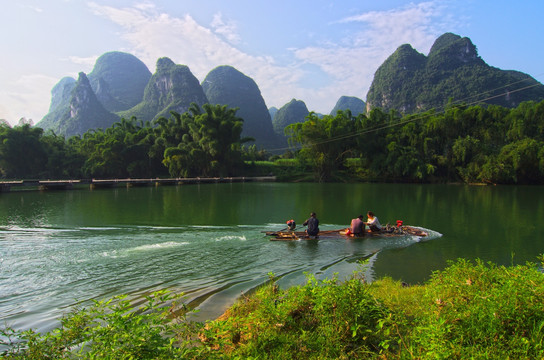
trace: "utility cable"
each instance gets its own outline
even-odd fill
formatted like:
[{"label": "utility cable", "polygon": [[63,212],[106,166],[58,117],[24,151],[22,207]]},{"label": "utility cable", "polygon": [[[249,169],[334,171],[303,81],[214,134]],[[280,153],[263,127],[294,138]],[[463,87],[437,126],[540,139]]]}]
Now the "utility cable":
[{"label": "utility cable", "polygon": [[[449,104],[440,107],[438,111],[431,113],[421,113],[420,116],[415,115],[415,116],[409,119],[368,129],[361,130],[353,133],[347,134],[339,135],[320,141],[313,142],[309,145],[314,146],[358,136],[365,134],[376,132],[381,130],[407,124],[407,123],[419,121],[433,115],[444,113],[447,107],[463,105],[464,106],[470,106],[482,103],[500,97],[532,88],[541,85],[539,82],[520,88],[514,90],[510,90],[499,94],[476,100],[465,104],[464,101],[473,98],[486,94],[529,80],[530,79],[523,79],[494,89],[489,90],[458,100],[453,101]],[[273,152],[291,150],[297,150],[304,147],[302,144],[298,146],[270,149],[265,149],[266,151]]]}]

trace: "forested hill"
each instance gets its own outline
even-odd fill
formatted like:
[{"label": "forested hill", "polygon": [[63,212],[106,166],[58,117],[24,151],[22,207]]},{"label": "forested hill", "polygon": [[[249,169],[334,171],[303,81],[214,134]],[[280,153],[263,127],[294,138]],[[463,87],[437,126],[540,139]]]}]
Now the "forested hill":
[{"label": "forested hill", "polygon": [[157,60],[156,71],[151,77],[145,88],[144,92],[143,99],[139,104],[128,110],[118,113],[122,118],[129,119],[135,116],[138,120],[147,121],[155,120],[161,117],[169,117],[171,111],[182,113],[188,111],[190,104],[195,103],[200,106],[208,102],[203,90],[197,78],[193,75],[188,66],[175,64],[171,59],[165,57]]},{"label": "forested hill", "polygon": [[130,54],[115,51],[106,53],[98,58],[92,71],[88,77],[92,87],[98,99],[107,110],[113,112],[127,110],[137,105],[142,100],[146,86],[151,78],[152,74],[144,63],[136,57]]},{"label": "forested hill", "polygon": [[[303,99],[285,104],[279,109],[268,109],[257,83],[251,78],[231,66],[224,65],[211,70],[202,83],[191,73],[189,66],[176,64],[168,58],[158,59],[155,73],[151,73],[143,62],[132,55],[120,52],[109,52],[99,57],[92,72],[88,76],[82,72],[79,79],[64,78],[53,88],[50,111],[36,126],[63,136],[82,135],[89,130],[106,129],[122,118],[146,122],[170,116],[170,112],[185,113],[193,102],[199,106],[209,103],[213,105],[226,105],[232,109],[238,108],[237,114],[243,121],[242,137],[252,137],[256,142],[243,143],[249,145],[255,144],[259,149],[274,149],[285,145],[285,127],[295,122],[302,122],[313,109],[307,109]],[[365,102],[357,97],[341,96],[329,115],[334,116],[338,110],[349,110],[354,117],[363,113],[366,105],[366,115],[373,109],[380,108],[385,111],[396,110],[403,114],[413,114],[433,108],[440,112],[451,100],[468,105],[487,103],[515,109],[523,101],[540,101],[544,99],[544,86],[528,75],[515,71],[502,70],[488,65],[478,55],[476,47],[470,40],[451,33],[446,33],[438,38],[426,57],[407,44],[400,46],[377,70]]]},{"label": "forested hill", "polygon": [[227,105],[232,108],[238,108],[237,116],[244,119],[242,136],[254,138],[257,143],[269,149],[278,146],[279,139],[275,136],[272,126],[272,120],[264,99],[261,94],[260,90],[254,80],[239,71],[233,67],[224,65],[216,68],[211,71],[202,82],[202,87],[207,97],[210,104],[216,104]]},{"label": "forested hill", "polygon": [[[244,121],[236,115],[236,110],[223,105],[191,104],[188,112],[181,114],[172,112],[169,118],[159,118],[155,124],[124,118],[103,130],[90,130],[81,137],[63,138],[28,124],[12,127],[0,123],[0,177],[10,179],[144,178],[181,177],[261,176],[273,174],[285,180],[306,181],[313,179],[318,181],[456,182],[498,184],[544,184],[544,102],[525,102],[512,109],[495,105],[485,106],[448,106],[444,112],[429,111],[412,115],[401,115],[397,112],[374,109],[368,114],[352,115],[351,111],[338,111],[335,115],[301,114],[305,121],[295,116],[297,110],[307,110],[303,102],[294,100],[283,110],[278,110],[275,119],[285,111],[284,120],[291,120],[284,132],[290,146],[282,155],[271,155],[252,146],[246,147],[241,135]],[[98,106],[86,77],[82,74],[74,91],[77,98],[88,99],[88,104]],[[86,117],[86,107],[74,108],[76,117]]]},{"label": "forested hill", "polygon": [[[65,80],[62,87],[57,90],[61,93],[58,107],[39,123],[40,127],[53,130],[57,134],[63,134],[68,137],[79,134],[82,134],[89,130],[88,124],[93,124],[94,128],[98,128],[105,129],[120,120],[119,116],[107,111],[98,99],[91,86],[90,82],[85,73],[81,72],[77,81],[74,83]],[[65,93],[67,89],[71,89],[69,98]]]},{"label": "forested hill", "polygon": [[517,71],[502,70],[488,65],[478,54],[476,47],[469,38],[447,32],[436,40],[427,56],[418,52],[408,44],[401,45],[377,70],[367,96],[367,111],[377,107],[387,111],[393,109],[406,113],[413,113],[430,109],[443,109],[450,99],[468,104],[484,103],[498,105],[511,108],[516,107],[523,101],[539,101],[544,99],[544,86],[528,75]]},{"label": "forested hill", "polygon": [[300,123],[304,122],[306,117],[310,113],[305,103],[301,100],[292,99],[289,103],[286,104],[277,111],[274,117],[273,122],[274,131],[280,136],[284,137],[284,129],[289,125],[296,123]]},{"label": "forested hill", "polygon": [[366,105],[364,101],[356,97],[348,96],[341,96],[334,107],[330,113],[333,117],[339,110],[350,110],[353,116],[356,116],[361,113],[365,112]]}]

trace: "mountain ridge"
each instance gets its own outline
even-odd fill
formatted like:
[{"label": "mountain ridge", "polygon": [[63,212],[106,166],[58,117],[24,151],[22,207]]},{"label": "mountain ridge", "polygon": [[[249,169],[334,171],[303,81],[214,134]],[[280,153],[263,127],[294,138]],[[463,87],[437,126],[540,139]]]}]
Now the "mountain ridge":
[{"label": "mountain ridge", "polygon": [[[450,33],[446,33],[435,40],[427,56],[418,52],[408,44],[400,45],[395,52],[387,58],[377,70],[367,95],[367,112],[374,108],[381,108],[387,111],[396,110],[406,113],[428,110],[432,108],[441,109],[452,99],[459,101],[468,99],[475,103],[482,102],[512,108],[527,100],[538,100],[544,98],[544,86],[528,75],[517,71],[498,69],[487,64],[478,54],[476,47],[469,38]],[[521,94],[517,91],[528,86],[534,86]]]},{"label": "mountain ridge", "polygon": [[279,143],[279,139],[274,135],[271,116],[258,86],[254,80],[231,66],[227,65],[222,65],[211,70],[202,82],[202,87],[210,103],[215,104],[227,105],[232,108],[238,108],[237,115],[244,120],[242,136],[254,138],[256,143],[268,148],[276,147]]},{"label": "mountain ridge", "polygon": [[52,130],[58,134],[63,134],[67,137],[75,135],[80,135],[88,130],[90,125],[93,128],[106,128],[115,122],[119,120],[118,116],[107,111],[98,100],[85,73],[81,72],[70,93],[70,98],[67,103],[60,103],[53,112],[58,115],[58,119],[46,118],[39,123],[42,128]]},{"label": "mountain ridge", "polygon": [[200,106],[208,102],[203,90],[198,80],[191,72],[187,65],[177,65],[170,58],[164,57],[157,60],[156,71],[151,77],[145,88],[142,101],[132,108],[118,113],[122,117],[129,118],[135,116],[138,120],[147,121],[151,121],[163,116],[168,118],[170,111],[175,111],[179,113],[183,113],[187,111],[192,101]]},{"label": "mountain ridge", "polygon": [[[88,130],[111,125],[121,117],[130,118],[134,116],[140,121],[151,121],[161,116],[170,117],[170,111],[185,112],[192,101],[201,106],[207,102],[239,108],[237,115],[245,120],[243,135],[255,138],[258,146],[271,147],[284,142],[283,128],[294,120],[286,120],[280,110],[290,104],[294,99],[279,108],[272,107],[268,109],[258,86],[254,80],[230,65],[223,65],[211,70],[201,84],[191,72],[188,66],[175,64],[171,59],[164,57],[157,60],[155,73],[151,74],[145,65],[133,55],[114,51],[100,56],[90,74],[76,80],[69,77],[62,78],[51,90],[51,102],[48,114],[36,125],[54,131],[60,135],[81,135]],[[367,113],[374,108],[399,111],[403,113],[413,113],[430,109],[443,109],[451,99],[470,104],[483,103],[494,104],[512,108],[527,100],[540,100],[544,98],[544,86],[528,75],[514,70],[502,70],[489,65],[479,56],[476,47],[469,38],[446,32],[436,39],[427,55],[421,54],[409,44],[400,45],[378,68],[366,97],[366,102],[357,97],[341,96],[329,115],[334,116],[338,110],[350,110],[353,116],[363,112],[358,108],[362,103]],[[81,94],[88,90],[86,82],[90,84],[96,103],[89,92],[86,97]],[[308,109],[304,103],[304,116],[296,121],[302,121]],[[78,104],[79,100],[91,102]]]}]

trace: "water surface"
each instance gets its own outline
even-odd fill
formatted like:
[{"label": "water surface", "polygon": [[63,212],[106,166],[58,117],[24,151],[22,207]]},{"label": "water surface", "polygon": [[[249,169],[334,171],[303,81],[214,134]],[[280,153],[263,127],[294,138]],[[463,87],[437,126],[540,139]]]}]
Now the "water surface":
[{"label": "water surface", "polygon": [[[209,319],[218,316],[242,294],[264,283],[271,272],[280,277],[282,287],[304,283],[306,271],[322,277],[346,277],[359,268],[358,261],[366,259],[370,260],[369,278],[387,276],[412,283],[423,282],[436,270],[444,268],[449,260],[479,258],[506,265],[536,260],[543,251],[543,232],[539,223],[544,217],[544,187],[477,187],[445,185],[234,183],[92,190],[84,189],[54,192],[24,191],[0,194],[0,322],[19,328],[35,328],[41,331],[54,327],[59,316],[78,303],[125,293],[138,300],[151,291],[166,288],[187,294],[186,301],[200,308],[199,319]],[[352,218],[368,210],[374,211],[383,223],[403,220],[405,224],[423,227],[431,232],[430,238],[405,237],[399,238],[270,242],[262,231],[284,229],[286,220],[295,219],[300,226],[312,210],[317,212],[323,230],[346,227]]]}]

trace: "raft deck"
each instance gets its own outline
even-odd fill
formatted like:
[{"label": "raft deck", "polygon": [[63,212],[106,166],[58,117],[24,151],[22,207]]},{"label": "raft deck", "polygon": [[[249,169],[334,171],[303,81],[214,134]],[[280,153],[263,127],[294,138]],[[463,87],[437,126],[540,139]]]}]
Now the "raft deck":
[{"label": "raft deck", "polygon": [[423,237],[428,236],[428,233],[418,228],[410,226],[401,226],[399,227],[390,227],[378,232],[371,232],[367,229],[364,235],[360,236],[348,235],[345,229],[328,230],[320,231],[317,236],[310,236],[303,231],[272,231],[266,232],[266,235],[270,236],[270,241],[291,241],[306,240],[329,239],[370,238],[413,236]]}]

